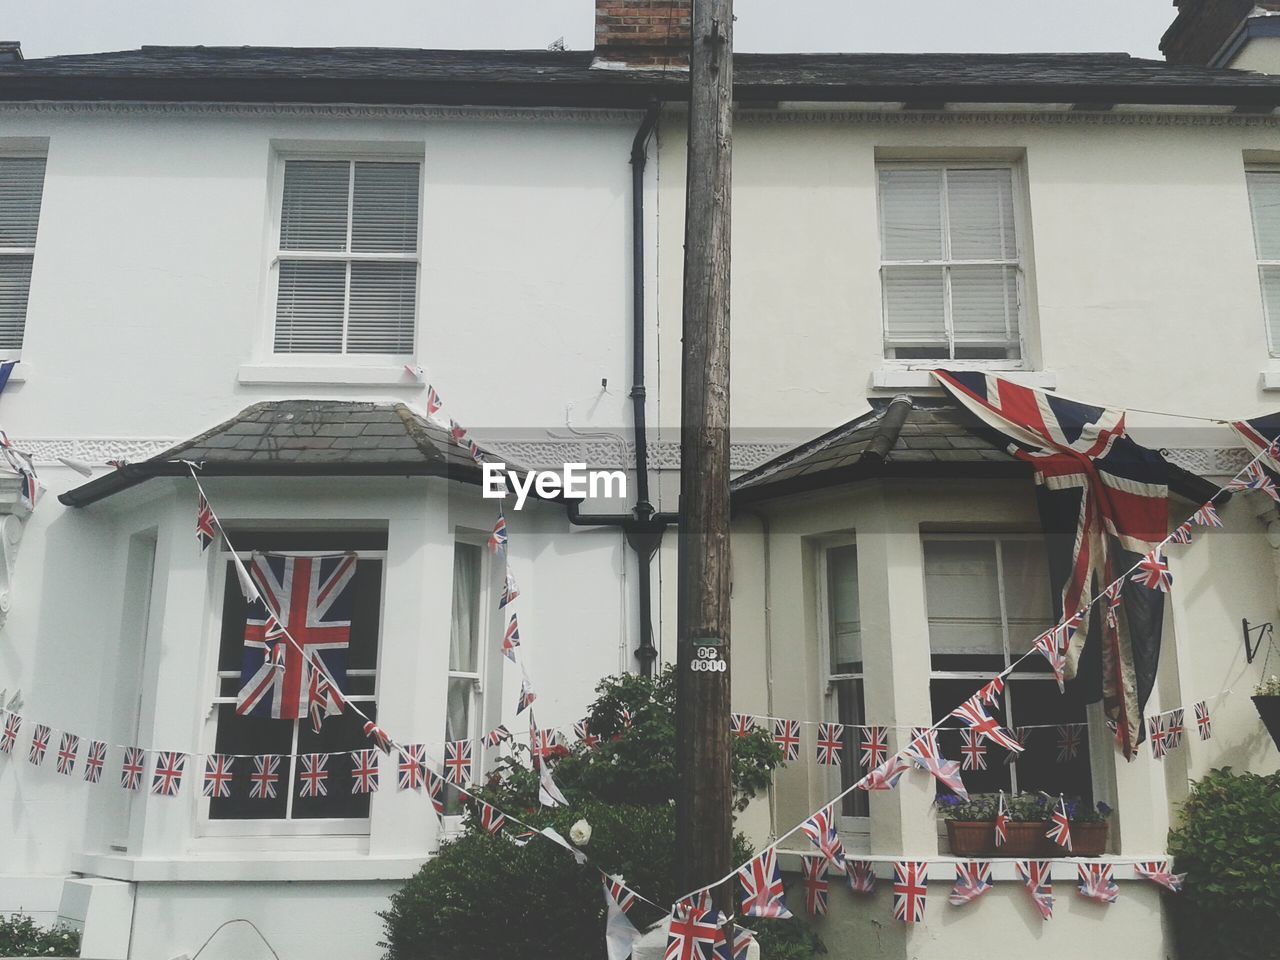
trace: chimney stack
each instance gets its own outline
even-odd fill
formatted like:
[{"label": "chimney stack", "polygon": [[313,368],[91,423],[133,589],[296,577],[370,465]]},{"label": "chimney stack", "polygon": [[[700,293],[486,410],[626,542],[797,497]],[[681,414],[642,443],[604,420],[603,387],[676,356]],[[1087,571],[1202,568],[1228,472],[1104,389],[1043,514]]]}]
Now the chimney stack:
[{"label": "chimney stack", "polygon": [[687,69],[691,31],[691,0],[595,0],[595,60],[592,67],[602,69]]},{"label": "chimney stack", "polygon": [[1174,0],[1179,13],[1161,39],[1160,48],[1169,63],[1217,67],[1234,67],[1272,73],[1280,72],[1280,0]]},{"label": "chimney stack", "polygon": [[15,63],[22,62],[24,58],[22,53],[20,41],[0,41],[0,63]]}]

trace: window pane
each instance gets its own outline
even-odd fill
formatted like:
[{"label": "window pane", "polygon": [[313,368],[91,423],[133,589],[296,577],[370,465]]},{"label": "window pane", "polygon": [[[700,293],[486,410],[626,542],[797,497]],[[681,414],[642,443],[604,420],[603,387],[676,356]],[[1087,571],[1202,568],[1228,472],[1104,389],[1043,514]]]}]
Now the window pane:
[{"label": "window pane", "polygon": [[416,308],[417,264],[410,262],[357,262],[351,262],[350,295],[350,316],[346,352],[399,354],[412,353]]},{"label": "window pane", "polygon": [[[292,814],[295,819],[330,818],[368,818],[370,799],[369,794],[352,794],[350,750],[366,749],[368,741],[362,732],[364,719],[352,711],[346,711],[342,714],[324,719],[320,735],[315,734],[309,721],[300,722],[298,732],[298,756],[315,753],[331,753],[326,762],[327,780],[323,782],[327,792],[325,796],[302,797],[304,782],[302,776],[303,768],[301,759],[294,777]],[[376,705],[362,702],[359,707],[372,719],[376,719]]]},{"label": "window pane", "polygon": [[[1027,748],[1016,762],[1017,787],[1021,791],[1043,791],[1053,796],[1060,793],[1092,803],[1092,786],[1088,748],[1087,730],[1078,727],[1079,747],[1076,758],[1058,763],[1058,732],[1054,726],[1029,731]],[[1072,724],[1086,722],[1085,706],[1079,684],[1067,684],[1066,694],[1060,694],[1055,681],[1014,679],[1007,684],[1010,700],[1010,726]]]},{"label": "window pane", "polygon": [[1016,657],[1027,651],[1036,637],[1053,625],[1053,607],[1046,546],[1042,540],[1007,540],[1001,542],[1006,607],[1011,655]]},{"label": "window pane", "polygon": [[925,540],[923,545],[926,595],[933,669],[955,669],[976,670],[1003,667],[1003,639],[994,541]]},{"label": "window pane", "polygon": [[[961,778],[970,793],[1011,790],[1011,770],[1005,762],[1008,752],[986,740],[982,742],[987,749],[981,758],[986,764],[986,769],[963,769],[964,757],[959,720],[946,719],[953,709],[978,691],[985,681],[969,679],[936,679],[931,682],[930,690],[934,723],[943,722],[946,727],[939,731],[938,739],[944,756],[962,763]],[[935,784],[938,794],[950,793],[939,784]],[[981,761],[975,757],[970,759],[971,765]],[[997,715],[1003,717],[1003,710],[997,710]]]},{"label": "window pane", "polygon": [[1012,267],[990,266],[961,266],[950,268],[951,297],[953,333],[958,347],[964,342],[1004,344],[1015,349],[1018,341],[1018,298],[1016,269]]},{"label": "window pane", "polygon": [[[1280,267],[1272,266],[1263,266],[1259,268],[1264,307],[1272,355],[1280,353]],[[4,310],[3,300],[0,300],[0,313]]]},{"label": "window pane", "polygon": [[33,261],[30,255],[0,255],[0,349],[18,349],[22,346]]},{"label": "window pane", "polygon": [[482,565],[482,548],[475,544],[457,543],[454,552],[453,593],[449,667],[450,671],[476,673],[478,661],[480,580]]},{"label": "window pane", "polygon": [[472,701],[475,685],[473,679],[452,677],[448,680],[446,726],[446,740],[451,741],[470,739],[472,734],[470,722]]},{"label": "window pane", "polygon": [[893,343],[914,344],[933,342],[946,345],[944,267],[899,266],[882,268],[884,295],[886,340]]},{"label": "window pane", "polygon": [[[836,720],[845,726],[840,766],[841,790],[847,789],[866,772],[861,768],[859,757],[860,732],[858,727],[866,723],[862,680],[842,680],[835,683],[836,707]],[[867,792],[858,790],[851,793],[842,799],[842,815],[864,817],[869,815]]]},{"label": "window pane", "polygon": [[359,252],[413,252],[417,250],[419,165],[415,163],[362,163],[355,164],[352,235],[352,250]]},{"label": "window pane", "polygon": [[46,162],[43,158],[0,158],[0,247],[35,247]]},{"label": "window pane", "polygon": [[1247,174],[1248,193],[1251,207],[1257,256],[1259,260],[1280,260],[1280,172],[1252,171]]},{"label": "window pane", "polygon": [[1006,168],[983,170],[951,170],[947,172],[948,215],[952,260],[1011,260],[1016,258],[1016,247],[1013,202],[1012,170]]},{"label": "window pane", "polygon": [[862,672],[862,659],[857,571],[857,554],[855,545],[831,549],[827,553],[829,592],[830,599],[831,673]]},{"label": "window pane", "polygon": [[279,264],[279,279],[275,335],[275,351],[283,353],[305,353],[310,352],[333,353],[341,352],[346,273],[346,263],[282,260]]},{"label": "window pane", "polygon": [[285,167],[281,220],[280,250],[341,251],[346,249],[350,179],[350,163],[346,161],[287,161]]},{"label": "window pane", "polygon": [[379,559],[359,559],[351,587],[353,591],[353,604],[348,663],[348,670],[375,670],[378,662],[378,640],[380,629],[383,561]]},{"label": "window pane", "polygon": [[942,171],[938,169],[883,168],[879,171],[882,260],[940,260],[943,255],[942,228]]},{"label": "window pane", "polygon": [[[233,761],[231,795],[225,798],[210,798],[210,819],[283,819],[286,814],[291,773],[290,768],[294,722],[266,718],[236,715],[234,704],[222,704],[217,707],[217,731],[215,753],[258,755],[276,755],[280,757],[275,798],[260,799],[250,796],[252,782],[250,778],[255,766],[252,756],[238,756]],[[203,757],[196,760],[193,770],[199,775],[196,782],[202,786]]]}]

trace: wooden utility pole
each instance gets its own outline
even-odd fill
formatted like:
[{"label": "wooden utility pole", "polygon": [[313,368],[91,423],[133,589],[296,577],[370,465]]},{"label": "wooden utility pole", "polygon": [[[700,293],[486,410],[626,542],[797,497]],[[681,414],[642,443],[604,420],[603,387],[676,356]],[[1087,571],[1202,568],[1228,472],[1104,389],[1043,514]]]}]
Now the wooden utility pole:
[{"label": "wooden utility pole", "polygon": [[[730,704],[729,397],[730,226],[732,119],[732,0],[693,0],[684,260],[681,473],[677,650],[677,809],[678,885],[682,893],[712,882],[733,869],[729,718]],[[720,910],[733,911],[728,883],[713,897]]]}]

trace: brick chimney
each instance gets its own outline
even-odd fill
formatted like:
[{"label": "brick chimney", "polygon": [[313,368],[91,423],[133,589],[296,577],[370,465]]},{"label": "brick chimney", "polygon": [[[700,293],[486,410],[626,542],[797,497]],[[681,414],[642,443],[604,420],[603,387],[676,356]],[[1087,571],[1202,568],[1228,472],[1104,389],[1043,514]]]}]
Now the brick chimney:
[{"label": "brick chimney", "polygon": [[1160,40],[1160,48],[1169,63],[1220,67],[1235,66],[1268,72],[1280,72],[1280,4],[1280,0],[1173,0],[1179,14]]},{"label": "brick chimney", "polygon": [[690,43],[691,0],[595,0],[595,60],[592,67],[603,69],[687,69]]},{"label": "brick chimney", "polygon": [[22,53],[20,41],[0,41],[0,63],[13,63],[22,62],[24,58]]}]

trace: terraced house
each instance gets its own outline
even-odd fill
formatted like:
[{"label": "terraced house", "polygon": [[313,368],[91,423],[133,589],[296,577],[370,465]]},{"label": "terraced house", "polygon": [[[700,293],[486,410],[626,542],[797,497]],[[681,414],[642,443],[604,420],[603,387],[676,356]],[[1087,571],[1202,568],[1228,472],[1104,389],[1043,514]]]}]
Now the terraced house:
[{"label": "terraced house", "polygon": [[[4,479],[0,679],[27,724],[0,769],[0,909],[83,924],[85,957],[164,958],[193,952],[224,919],[249,917],[279,950],[375,958],[385,900],[461,823],[456,805],[434,817],[420,791],[351,792],[352,765],[335,764],[328,794],[308,792],[301,756],[364,746],[358,717],[266,722],[237,713],[246,612],[235,561],[261,549],[300,558],[354,554],[347,697],[381,725],[439,758],[445,743],[471,739],[481,772],[498,754],[482,737],[501,723],[515,730],[521,675],[503,655],[502,568],[485,546],[495,519],[476,461],[427,410],[428,381],[489,458],[527,469],[578,462],[629,473],[626,499],[537,498],[505,520],[541,723],[569,732],[601,676],[674,660],[687,1],[598,0],[594,51],[538,51],[165,47],[26,60],[17,44],[0,46],[0,352],[16,364],[0,399],[0,423],[49,489],[31,510],[17,476]],[[1274,6],[1182,0],[1158,62],[1117,55],[739,54],[733,212],[734,710],[800,720],[801,753],[738,821],[757,843],[786,832],[860,776],[855,729],[883,725],[893,750],[1020,656],[1062,612],[1030,467],[939,387],[930,370],[977,371],[1099,406],[1127,409],[1131,435],[1169,460],[1169,524],[1177,526],[1249,459],[1225,425],[1169,415],[1238,419],[1280,407],[1280,87]],[[1010,676],[1000,712],[1041,744],[962,775],[971,789],[1061,793],[1114,807],[1104,861],[1159,860],[1188,779],[1223,764],[1266,771],[1280,763],[1246,696],[1262,664],[1245,662],[1239,626],[1277,617],[1276,514],[1266,496],[1244,492],[1221,509],[1225,528],[1169,558],[1173,576],[1147,714],[1212,700],[1214,739],[1190,736],[1162,762],[1117,755],[1102,707],[1037,665]],[[1107,909],[1067,900],[1045,925],[1002,859],[982,909],[892,924],[886,897],[834,899],[820,932],[833,956],[953,957],[979,941],[985,956],[1069,957],[1094,936],[1133,960],[1164,958],[1171,950],[1158,888],[1117,867],[1121,898]],[[926,860],[937,892],[955,876],[930,777],[913,772],[893,791],[850,794],[837,805],[845,848],[889,877],[896,859]],[[34,723],[108,744],[101,784],[26,762]],[[176,797],[117,787],[125,745],[186,753],[191,765]],[[193,536],[197,494],[190,461],[226,533],[204,551]],[[198,787],[209,753],[240,756],[227,797]],[[846,724],[842,764],[813,763],[816,722]],[[283,759],[273,796],[249,797],[253,755]],[[797,871],[803,837],[783,843],[783,870]],[[1075,730],[1077,749],[1058,761],[1057,728]],[[1053,876],[1069,890],[1077,867],[1062,857]],[[959,758],[959,731],[945,732],[943,751]]]}]

